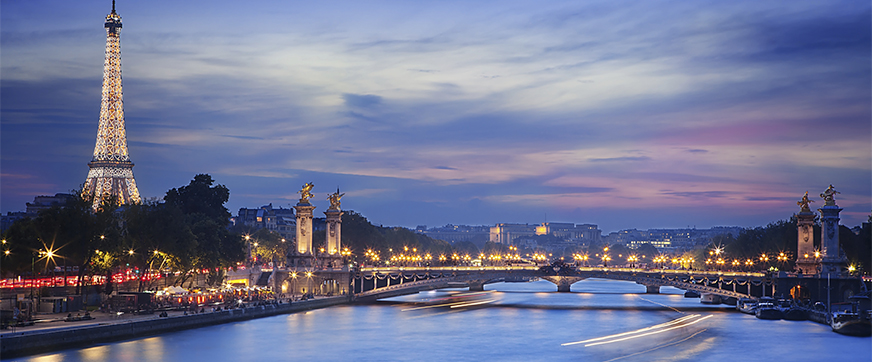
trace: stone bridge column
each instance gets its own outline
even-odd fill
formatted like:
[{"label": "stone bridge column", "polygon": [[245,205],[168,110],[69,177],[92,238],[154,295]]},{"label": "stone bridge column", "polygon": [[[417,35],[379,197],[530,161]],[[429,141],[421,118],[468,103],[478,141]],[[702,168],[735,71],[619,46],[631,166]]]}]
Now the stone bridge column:
[{"label": "stone bridge column", "polygon": [[314,254],[312,247],[312,228],[313,210],[316,208],[307,202],[303,203],[302,201],[293,207],[296,209],[296,242],[297,246],[296,250],[298,254]]},{"label": "stone bridge column", "polygon": [[826,205],[817,210],[821,213],[821,244],[822,248],[821,252],[822,256],[821,261],[821,273],[826,274],[840,274],[842,267],[847,261],[844,255],[841,254],[839,243],[839,214],[843,209],[839,208],[833,200],[828,200]]},{"label": "stone bridge column", "polygon": [[567,276],[544,276],[540,278],[550,281],[558,286],[558,292],[570,292],[571,285],[577,282],[586,279],[581,277]]}]

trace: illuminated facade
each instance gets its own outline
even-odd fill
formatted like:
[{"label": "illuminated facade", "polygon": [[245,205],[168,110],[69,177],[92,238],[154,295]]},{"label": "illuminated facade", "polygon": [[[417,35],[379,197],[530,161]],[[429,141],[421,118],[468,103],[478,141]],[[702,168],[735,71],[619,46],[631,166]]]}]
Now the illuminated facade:
[{"label": "illuminated facade", "polygon": [[102,91],[101,109],[96,143],[92,160],[88,164],[90,169],[82,193],[93,200],[93,208],[97,208],[103,199],[113,197],[121,204],[135,204],[141,201],[132,170],[134,165],[130,160],[128,152],[123,107],[121,67],[120,33],[122,26],[121,18],[115,11],[115,5],[113,0],[112,12],[107,16],[104,24],[107,34]]},{"label": "illuminated facade", "polygon": [[[278,233],[281,237],[291,241],[295,240],[296,230],[294,209],[276,208],[271,203],[257,208],[239,208],[238,215],[234,220],[234,224],[241,224],[256,229],[260,229],[264,228]],[[317,231],[317,221],[315,227]]]},{"label": "illuminated facade", "polygon": [[536,226],[537,225],[504,223],[499,223],[490,228],[490,241],[495,243],[511,245],[513,240],[519,237],[523,237],[536,235]]}]

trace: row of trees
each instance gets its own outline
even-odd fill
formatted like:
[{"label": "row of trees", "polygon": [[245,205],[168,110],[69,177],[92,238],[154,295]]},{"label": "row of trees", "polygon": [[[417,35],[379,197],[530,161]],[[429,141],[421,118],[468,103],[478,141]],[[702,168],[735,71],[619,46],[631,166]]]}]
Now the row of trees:
[{"label": "row of trees", "polygon": [[[466,253],[474,251],[477,256],[478,248],[472,243],[460,243],[452,244],[446,241],[434,239],[426,235],[416,233],[412,230],[400,227],[391,227],[375,226],[362,215],[354,211],[349,210],[342,215],[342,246],[350,249],[356,257],[364,258],[369,250],[372,254],[379,255],[381,261],[388,260],[392,254],[406,253],[405,249],[416,250],[419,255],[429,254],[433,256],[444,255],[451,255],[455,253]],[[325,233],[318,233],[313,236],[313,246],[316,250],[324,246],[326,237]]]},{"label": "row of trees", "polygon": [[[637,255],[640,263],[673,265],[673,259],[685,267],[693,266],[700,269],[706,267],[705,260],[725,259],[725,265],[721,266],[710,264],[709,268],[738,269],[766,269],[773,267],[787,271],[794,270],[797,257],[797,221],[795,217],[788,219],[780,220],[761,227],[745,229],[737,235],[727,234],[715,236],[709,245],[675,255],[669,255],[664,260],[656,248],[649,244],[645,244],[633,251],[622,244],[606,245],[593,245],[587,249],[579,249],[576,253],[588,255],[592,263],[599,263],[604,248],[608,247],[613,264],[624,264],[629,255]],[[858,270],[867,270],[872,263],[872,215],[869,223],[864,223],[857,231],[840,224],[839,237],[840,248],[848,259],[848,264],[853,266]],[[814,245],[819,251],[821,243],[820,225],[816,222],[814,229]],[[733,261],[741,261],[741,267],[732,266]],[[763,255],[767,256],[768,260],[760,260]],[[720,249],[719,254],[714,255],[715,249]],[[782,260],[777,260],[779,255],[785,256]],[[661,256],[659,263],[653,259]]]},{"label": "row of trees", "polygon": [[[4,236],[6,253],[2,265],[2,275],[21,275],[33,270],[51,269],[56,266],[77,266],[80,283],[85,275],[109,275],[118,266],[129,266],[141,273],[167,269],[183,272],[175,283],[180,284],[192,277],[197,270],[209,270],[207,283],[214,284],[223,279],[223,271],[245,257],[243,239],[226,228],[230,214],[223,204],[229,200],[229,191],[224,185],[216,185],[209,174],[195,175],[189,185],[168,190],[163,200],[149,200],[141,204],[119,207],[113,198],[105,199],[95,212],[91,207],[91,200],[82,197],[80,192],[73,192],[73,198],[63,207],[56,207],[43,211],[35,218],[21,220],[12,225]],[[140,281],[140,290],[147,287]]]}]

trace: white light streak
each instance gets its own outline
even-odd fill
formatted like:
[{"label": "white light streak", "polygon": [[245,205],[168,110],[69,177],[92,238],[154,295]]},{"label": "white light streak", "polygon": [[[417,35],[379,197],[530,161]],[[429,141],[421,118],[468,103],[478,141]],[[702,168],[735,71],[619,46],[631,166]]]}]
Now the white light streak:
[{"label": "white light streak", "polygon": [[[563,346],[568,346],[578,344],[586,344],[583,346],[587,347],[623,341],[627,340],[656,334],[692,325],[711,317],[710,315],[700,318],[700,314],[696,314],[676,319],[672,321],[641,329],[634,331],[580,341],[561,344]],[[669,328],[661,329],[669,326],[673,326]],[[622,338],[617,337],[629,336]]]}]

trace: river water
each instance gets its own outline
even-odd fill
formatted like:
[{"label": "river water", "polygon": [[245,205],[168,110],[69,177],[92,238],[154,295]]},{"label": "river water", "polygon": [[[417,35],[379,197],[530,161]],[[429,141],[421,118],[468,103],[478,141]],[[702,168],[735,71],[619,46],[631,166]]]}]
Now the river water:
[{"label": "river water", "polygon": [[669,287],[661,288],[662,295],[645,294],[645,287],[627,282],[590,279],[573,284],[572,293],[557,293],[554,285],[546,281],[486,285],[489,292],[471,306],[427,308],[415,303],[445,296],[449,290],[424,292],[367,305],[350,305],[176,332],[150,337],[22,358],[22,361],[459,361],[865,361],[872,361],[872,339],[843,336],[832,332],[828,326],[811,322],[769,321],[735,311],[732,307],[702,305],[697,298],[684,298],[683,291]]}]

